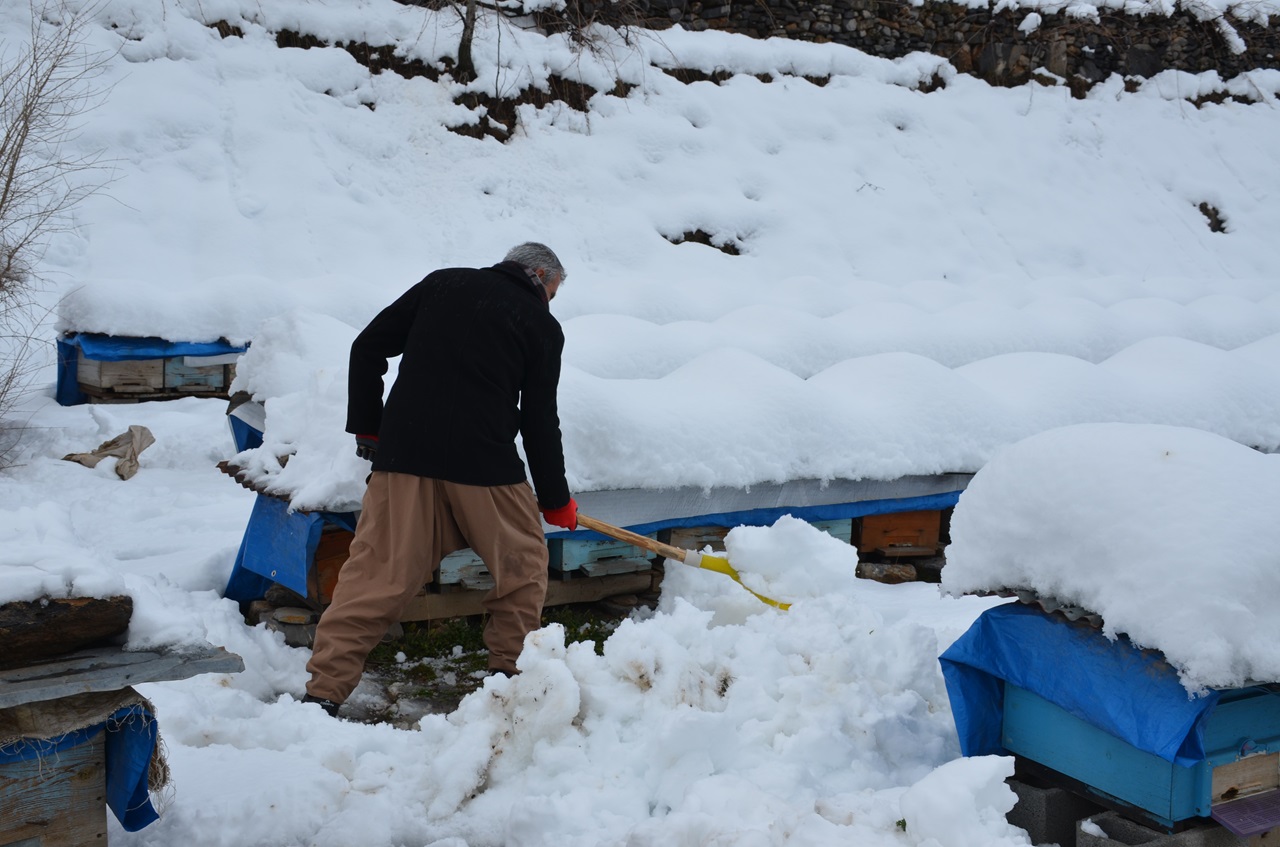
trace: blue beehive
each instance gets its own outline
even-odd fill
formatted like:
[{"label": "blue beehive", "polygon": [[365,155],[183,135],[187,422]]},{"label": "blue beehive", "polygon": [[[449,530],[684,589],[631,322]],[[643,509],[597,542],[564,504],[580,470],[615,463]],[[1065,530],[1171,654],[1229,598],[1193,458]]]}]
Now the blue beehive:
[{"label": "blue beehive", "polygon": [[964,755],[1013,754],[1067,777],[1096,799],[1170,831],[1189,819],[1214,817],[1240,837],[1251,837],[1280,824],[1280,692],[1268,684],[1189,695],[1159,652],[1138,650],[1123,638],[1111,641],[1086,623],[1070,623],[1028,606],[1012,604],[989,610],[940,658]]}]

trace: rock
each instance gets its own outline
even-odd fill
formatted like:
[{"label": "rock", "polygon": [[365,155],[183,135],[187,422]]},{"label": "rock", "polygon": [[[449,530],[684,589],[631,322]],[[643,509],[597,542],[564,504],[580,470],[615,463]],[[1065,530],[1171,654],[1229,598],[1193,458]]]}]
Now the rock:
[{"label": "rock", "polygon": [[857,567],[857,577],[868,579],[887,584],[895,584],[916,581],[917,576],[915,568],[911,565],[890,563],[860,562]]}]

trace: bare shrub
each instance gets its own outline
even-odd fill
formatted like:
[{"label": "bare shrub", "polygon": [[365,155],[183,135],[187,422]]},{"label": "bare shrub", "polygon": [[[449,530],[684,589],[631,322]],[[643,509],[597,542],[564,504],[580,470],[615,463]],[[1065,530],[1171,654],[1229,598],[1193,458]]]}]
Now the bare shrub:
[{"label": "bare shrub", "polygon": [[74,207],[108,183],[107,170],[98,153],[86,156],[68,153],[80,130],[79,119],[103,100],[106,91],[95,84],[110,56],[89,49],[85,30],[92,25],[93,7],[74,12],[61,0],[32,0],[30,38],[26,43],[0,45],[0,426],[9,436],[0,440],[0,466],[15,444],[14,425],[6,419],[30,385],[36,332],[44,316],[35,301],[41,283],[36,270],[51,236],[70,227],[69,214]]}]

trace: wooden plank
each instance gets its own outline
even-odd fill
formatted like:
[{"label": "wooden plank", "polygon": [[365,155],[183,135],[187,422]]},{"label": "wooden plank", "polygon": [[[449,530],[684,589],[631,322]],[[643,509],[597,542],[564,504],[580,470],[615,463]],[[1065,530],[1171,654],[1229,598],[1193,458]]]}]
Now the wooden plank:
[{"label": "wooden plank", "polygon": [[[561,581],[550,580],[545,606],[552,606],[596,601],[615,595],[642,592],[650,586],[652,578],[649,572],[591,578],[581,578]],[[482,601],[487,591],[475,590],[444,593],[429,592],[420,594],[409,603],[401,617],[401,622],[442,619],[482,614],[484,610]]]},{"label": "wooden plank", "polygon": [[586,562],[581,566],[581,570],[587,577],[594,578],[606,576],[652,570],[652,561],[644,558],[626,557],[628,558],[611,558],[598,561]]},{"label": "wooden plank", "polygon": [[1249,756],[1238,761],[1220,765],[1212,770],[1211,795],[1213,804],[1225,802],[1280,788],[1280,752],[1270,754]]},{"label": "wooden plank", "polygon": [[80,847],[107,843],[105,774],[105,735],[101,733],[87,742],[46,757],[0,765],[0,844],[32,842],[42,847]]},{"label": "wooden plank", "polygon": [[17,601],[0,605],[0,641],[5,645],[0,659],[0,668],[24,665],[75,651],[121,635],[127,630],[133,609],[132,597],[122,595],[108,598],[47,598],[35,601]]},{"label": "wooden plank", "polygon": [[182,652],[123,651],[117,647],[91,649],[56,660],[18,669],[0,671],[0,709],[96,691],[112,691],[147,682],[181,680],[205,673],[235,673],[244,670],[242,658],[219,647],[184,647]]},{"label": "wooden plank", "polygon": [[187,355],[175,358],[187,367],[231,366],[233,368],[243,353],[226,353],[201,356]]}]

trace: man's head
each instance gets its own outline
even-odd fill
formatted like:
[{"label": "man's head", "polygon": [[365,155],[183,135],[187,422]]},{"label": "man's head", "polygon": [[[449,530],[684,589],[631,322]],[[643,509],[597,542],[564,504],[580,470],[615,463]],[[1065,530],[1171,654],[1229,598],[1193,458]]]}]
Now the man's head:
[{"label": "man's head", "polygon": [[566,277],[566,273],[560,261],[554,252],[544,244],[533,242],[526,242],[512,248],[503,260],[520,264],[536,275],[545,287],[549,299],[553,298]]}]

